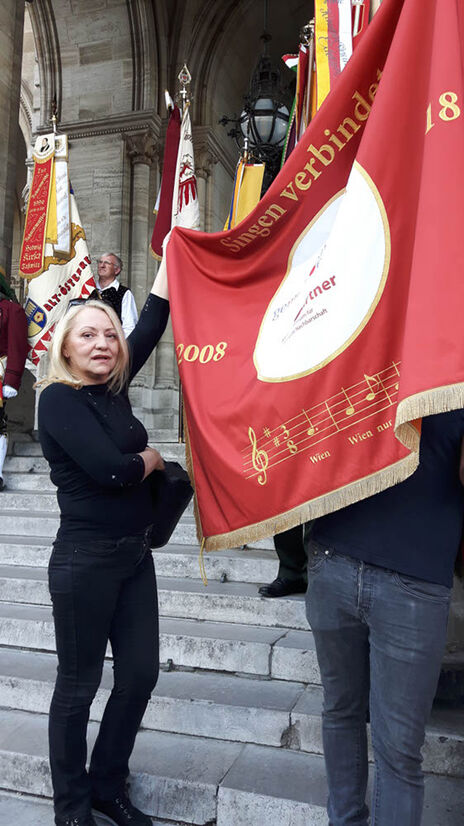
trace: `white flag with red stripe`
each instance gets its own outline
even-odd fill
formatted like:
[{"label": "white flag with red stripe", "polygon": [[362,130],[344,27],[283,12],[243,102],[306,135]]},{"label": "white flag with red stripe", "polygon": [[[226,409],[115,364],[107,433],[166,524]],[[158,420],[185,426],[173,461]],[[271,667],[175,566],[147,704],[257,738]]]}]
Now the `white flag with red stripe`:
[{"label": "white flag with red stripe", "polygon": [[178,226],[193,229],[200,229],[200,219],[197,184],[195,173],[193,144],[191,123],[188,103],[186,103],[182,119],[172,202],[172,216],[171,227]]}]

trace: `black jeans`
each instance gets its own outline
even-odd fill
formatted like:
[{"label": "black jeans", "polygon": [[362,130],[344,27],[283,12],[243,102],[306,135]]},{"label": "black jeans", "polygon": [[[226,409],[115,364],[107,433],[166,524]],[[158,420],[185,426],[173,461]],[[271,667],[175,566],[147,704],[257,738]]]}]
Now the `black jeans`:
[{"label": "black jeans", "polygon": [[[58,658],[58,674],[50,709],[49,728],[50,754],[56,821],[72,816],[83,815],[90,811],[91,798],[111,799],[121,790],[128,775],[128,763],[138,729],[158,676],[159,666],[159,639],[157,593],[153,560],[144,535],[113,540],[77,544],[61,541],[55,541],[49,567],[49,585],[52,600]],[[86,735],[90,706],[100,683],[108,639],[113,653],[114,685],[105,710],[91,758],[89,773],[85,769],[87,756]]]}]

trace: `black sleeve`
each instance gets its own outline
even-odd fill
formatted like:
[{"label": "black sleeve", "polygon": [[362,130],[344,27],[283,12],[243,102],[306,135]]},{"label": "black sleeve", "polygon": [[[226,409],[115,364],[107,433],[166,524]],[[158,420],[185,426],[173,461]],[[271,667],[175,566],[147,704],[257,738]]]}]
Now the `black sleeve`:
[{"label": "black sleeve", "polygon": [[138,453],[122,454],[102,427],[98,419],[78,391],[71,387],[57,382],[45,388],[40,395],[38,416],[39,422],[39,435],[41,439],[48,434],[76,464],[103,487],[116,488],[142,482],[146,467],[142,458]]},{"label": "black sleeve", "polygon": [[169,303],[166,299],[150,294],[145,303],[136,326],[127,339],[130,355],[130,364],[129,383],[146,362],[165,330],[169,315]]}]

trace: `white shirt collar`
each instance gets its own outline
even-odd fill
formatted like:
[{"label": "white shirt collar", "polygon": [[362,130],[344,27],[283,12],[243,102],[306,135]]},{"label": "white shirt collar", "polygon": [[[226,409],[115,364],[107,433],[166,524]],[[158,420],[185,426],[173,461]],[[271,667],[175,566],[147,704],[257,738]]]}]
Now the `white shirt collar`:
[{"label": "white shirt collar", "polygon": [[109,284],[106,287],[102,288],[99,281],[98,277],[96,277],[95,281],[98,290],[101,291],[108,288],[113,287],[117,290],[119,289],[120,285],[118,278],[116,278]]}]

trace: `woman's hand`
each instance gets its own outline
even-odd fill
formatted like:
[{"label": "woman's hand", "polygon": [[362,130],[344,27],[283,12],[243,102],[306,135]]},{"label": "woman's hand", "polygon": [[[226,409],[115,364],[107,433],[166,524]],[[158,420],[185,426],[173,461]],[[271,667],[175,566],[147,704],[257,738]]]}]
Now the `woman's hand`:
[{"label": "woman's hand", "polygon": [[148,447],[139,454],[142,458],[144,462],[145,468],[144,479],[152,472],[155,470],[164,470],[164,461],[160,454],[157,450],[153,448]]}]

